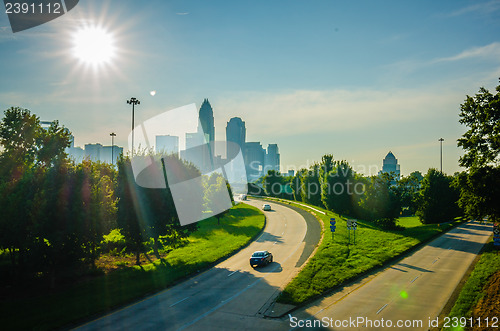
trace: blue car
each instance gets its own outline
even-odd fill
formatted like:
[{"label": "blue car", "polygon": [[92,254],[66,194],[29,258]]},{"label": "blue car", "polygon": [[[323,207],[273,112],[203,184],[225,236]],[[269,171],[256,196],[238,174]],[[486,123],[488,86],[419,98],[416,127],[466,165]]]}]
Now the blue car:
[{"label": "blue car", "polygon": [[273,256],[270,252],[266,251],[257,251],[252,254],[252,255],[250,259],[250,265],[254,268],[258,266],[262,266],[273,262]]}]

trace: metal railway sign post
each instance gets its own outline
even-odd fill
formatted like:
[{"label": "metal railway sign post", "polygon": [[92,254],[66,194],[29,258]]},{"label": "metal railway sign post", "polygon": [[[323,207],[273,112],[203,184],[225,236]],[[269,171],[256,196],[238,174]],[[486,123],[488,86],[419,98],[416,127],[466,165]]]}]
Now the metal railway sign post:
[{"label": "metal railway sign post", "polygon": [[347,223],[347,227],[349,231],[349,235],[348,240],[350,244],[350,230],[354,230],[354,240],[353,244],[355,244],[356,232],[357,224],[357,220],[353,219],[349,219],[345,222]]},{"label": "metal railway sign post", "polygon": [[332,240],[334,239],[334,235],[336,228],[336,223],[335,218],[331,218],[330,221],[330,228],[332,235]]},{"label": "metal railway sign post", "polygon": [[500,246],[500,225],[497,223],[495,223],[493,227],[493,238],[495,248]]}]

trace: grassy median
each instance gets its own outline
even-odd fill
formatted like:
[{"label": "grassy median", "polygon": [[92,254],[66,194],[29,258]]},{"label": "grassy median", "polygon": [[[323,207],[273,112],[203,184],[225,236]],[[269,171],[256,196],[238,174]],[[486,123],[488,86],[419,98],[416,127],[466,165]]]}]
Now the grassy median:
[{"label": "grassy median", "polygon": [[221,224],[217,226],[217,220],[213,218],[199,222],[199,229],[189,237],[189,244],[173,250],[165,257],[163,262],[159,260],[152,263],[139,266],[124,267],[119,270],[72,285],[56,292],[10,300],[1,300],[0,305],[1,328],[5,330],[12,330],[29,329],[44,330],[53,329],[83,319],[89,316],[100,314],[165,288],[186,277],[209,267],[219,260],[245,245],[259,233],[265,224],[265,216],[256,208],[243,204],[239,204],[231,209],[229,213],[221,220]]},{"label": "grassy median", "polygon": [[[320,296],[339,285],[376,267],[380,267],[386,262],[408,250],[418,244],[428,240],[452,226],[451,224],[442,224],[422,225],[417,217],[403,217],[398,220],[398,224],[405,229],[394,231],[383,230],[372,223],[360,220],[356,231],[348,231],[346,223],[346,218],[342,218],[338,215],[318,207],[313,207],[326,213],[326,215],[315,212],[316,216],[323,222],[325,231],[323,239],[315,254],[301,271],[285,288],[278,298],[278,302],[297,305]],[[336,218],[336,231],[333,237],[330,231],[330,218]],[[312,210],[298,205],[296,205],[310,212]]]}]

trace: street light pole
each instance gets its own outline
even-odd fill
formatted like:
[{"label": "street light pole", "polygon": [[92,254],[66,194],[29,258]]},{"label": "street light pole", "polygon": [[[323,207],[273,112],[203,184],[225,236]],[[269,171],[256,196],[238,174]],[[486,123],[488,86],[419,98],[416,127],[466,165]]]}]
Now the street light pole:
[{"label": "street light pole", "polygon": [[114,137],[117,135],[113,132],[111,133],[110,134],[112,140],[111,153],[111,157],[112,165],[114,165]]},{"label": "street light pole", "polygon": [[134,119],[135,105],[141,104],[140,103],[140,101],[134,97],[133,97],[129,100],[127,100],[127,104],[131,104],[132,106],[132,153],[131,151],[133,157],[134,147]]},{"label": "street light pole", "polygon": [[441,138],[438,140],[440,143],[440,168],[441,172],[443,171],[442,168],[442,144],[444,140],[445,139]]}]

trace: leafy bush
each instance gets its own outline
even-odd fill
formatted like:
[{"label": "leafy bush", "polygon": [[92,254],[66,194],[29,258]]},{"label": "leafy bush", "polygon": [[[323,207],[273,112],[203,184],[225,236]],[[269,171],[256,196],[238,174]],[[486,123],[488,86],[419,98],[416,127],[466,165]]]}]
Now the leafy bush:
[{"label": "leafy bush", "polygon": [[122,252],[126,246],[126,244],[125,237],[121,234],[120,229],[113,229],[108,235],[104,235],[103,237],[103,241],[101,242],[102,246],[102,250],[106,252]]}]

